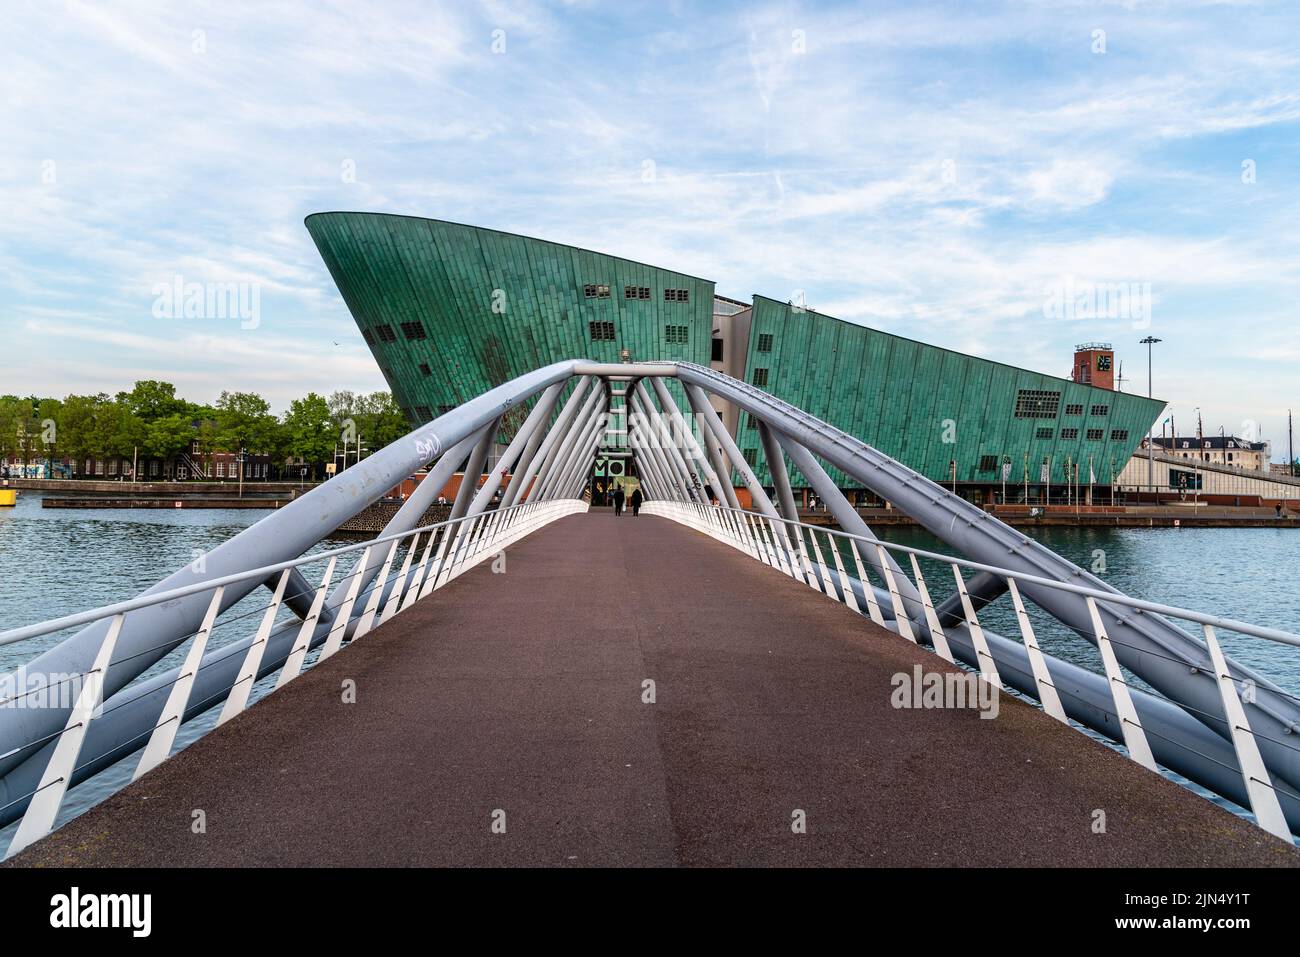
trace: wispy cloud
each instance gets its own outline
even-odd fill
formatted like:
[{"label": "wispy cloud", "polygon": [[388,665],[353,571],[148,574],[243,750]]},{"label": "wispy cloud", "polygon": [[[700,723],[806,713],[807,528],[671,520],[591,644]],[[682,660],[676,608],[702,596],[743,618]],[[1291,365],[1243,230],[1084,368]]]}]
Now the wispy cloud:
[{"label": "wispy cloud", "polygon": [[[810,304],[847,319],[1061,374],[1074,340],[1107,337],[1138,367],[1137,339],[1153,330],[1161,339],[1155,392],[1227,424],[1254,417],[1276,436],[1296,395],[1289,333],[1296,293],[1300,57],[1292,42],[1300,17],[1288,4],[1007,2],[999,3],[764,4],[420,3],[155,4],[132,0],[107,6],[74,1],[60,8],[32,3],[7,12],[1,94],[0,334],[19,344],[23,362],[6,370],[5,391],[55,393],[124,387],[135,374],[169,378],[197,399],[231,387],[261,388],[280,407],[306,388],[382,388],[382,382],[301,223],[317,209],[370,209],[444,217],[547,237],[715,278],[724,294],[805,295]],[[261,288],[263,320],[255,330],[153,318],[152,287],[177,275],[197,283],[250,282]],[[1052,322],[1042,317],[1045,288],[1067,276],[1083,282],[1151,282],[1154,307],[1151,331],[1119,323]]]}]

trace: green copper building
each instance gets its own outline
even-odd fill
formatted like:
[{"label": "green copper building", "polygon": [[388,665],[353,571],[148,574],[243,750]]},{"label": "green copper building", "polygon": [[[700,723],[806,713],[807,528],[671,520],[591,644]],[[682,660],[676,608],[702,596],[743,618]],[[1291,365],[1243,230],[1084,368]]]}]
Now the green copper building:
[{"label": "green copper building", "polygon": [[[373,213],[331,212],[308,216],[306,226],[399,404],[413,424],[424,422],[502,382],[553,361],[583,356],[599,361],[678,359],[711,366],[743,379],[843,429],[941,483],[957,482],[976,497],[1006,480],[1008,495],[1028,484],[1032,501],[1043,484],[1106,483],[1123,468],[1165,403],[1113,390],[1113,352],[1105,343],[1078,347],[1073,378],[1062,379],[936,347],[756,295],[751,303],[716,296],[713,281],[592,251],[487,229],[416,217]],[[725,420],[762,481],[769,483],[755,428],[733,409],[722,408]],[[846,489],[856,485],[834,470],[830,474]],[[526,410],[503,428],[507,439]]]}]

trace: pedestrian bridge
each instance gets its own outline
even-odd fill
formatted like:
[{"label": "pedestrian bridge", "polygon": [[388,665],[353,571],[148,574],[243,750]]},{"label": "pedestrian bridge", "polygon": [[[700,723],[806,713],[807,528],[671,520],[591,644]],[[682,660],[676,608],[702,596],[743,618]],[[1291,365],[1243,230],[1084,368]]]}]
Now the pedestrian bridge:
[{"label": "pedestrian bridge", "polygon": [[[136,599],[0,634],[0,642],[45,642],[24,676],[11,676],[0,712],[0,821],[11,825],[9,865],[464,864],[1290,865],[1300,863],[1291,838],[1298,825],[1291,695],[1226,657],[1220,644],[1273,642],[1285,653],[1300,642],[1295,635],[1125,596],[869,447],[740,382],[685,364],[603,366],[573,362],[517,379],[437,420],[256,525]],[[639,516],[590,509],[579,495],[611,402],[621,401],[639,422],[627,436],[649,499]],[[819,459],[843,469],[915,516],[962,557],[878,541],[827,480]],[[404,474],[432,460],[431,476],[375,541],[309,553],[349,510],[363,508]],[[480,474],[503,410],[536,394],[539,399],[481,490],[466,482],[447,523],[414,525],[459,463]],[[735,401],[756,418],[778,486],[764,490],[708,405],[706,391]],[[1049,619],[1063,622],[1101,651],[1098,674],[1044,653],[1034,635]],[[135,781],[69,823],[59,814],[67,790],[127,766]],[[799,524],[784,475],[795,467],[836,513],[836,530]],[[21,708],[31,674],[76,688],[73,698]],[[755,504],[742,511],[719,476],[736,471]],[[676,377],[693,412],[689,424],[662,380]],[[186,731],[219,711],[216,728],[178,749]],[[1000,603],[1018,634],[997,634],[988,619]],[[1208,791],[1241,808],[1237,815],[1201,795]]]}]

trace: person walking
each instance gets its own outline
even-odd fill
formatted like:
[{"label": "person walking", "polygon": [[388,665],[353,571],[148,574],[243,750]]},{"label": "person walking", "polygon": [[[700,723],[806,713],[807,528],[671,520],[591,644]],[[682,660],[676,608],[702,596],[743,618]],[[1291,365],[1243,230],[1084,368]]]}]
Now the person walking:
[{"label": "person walking", "polygon": [[614,510],[615,517],[621,517],[625,499],[625,495],[621,484],[616,487],[613,494]]},{"label": "person walking", "polygon": [[639,486],[631,493],[630,502],[633,516],[636,517],[644,498]]}]

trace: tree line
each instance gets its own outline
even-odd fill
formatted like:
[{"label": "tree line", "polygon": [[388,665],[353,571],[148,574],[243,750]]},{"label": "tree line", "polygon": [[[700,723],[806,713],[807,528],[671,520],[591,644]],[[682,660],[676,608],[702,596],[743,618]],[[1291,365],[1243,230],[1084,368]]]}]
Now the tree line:
[{"label": "tree line", "polygon": [[359,444],[366,450],[377,450],[410,431],[405,417],[389,392],[357,393],[341,389],[325,397],[313,391],[291,402],[283,416],[272,415],[269,403],[257,393],[223,391],[214,404],[196,403],[177,396],[174,384],[156,380],[140,380],[129,391],[58,397],[0,395],[0,458],[23,463],[124,457],[174,459],[197,441],[198,455],[245,450],[249,455],[268,455],[273,463],[302,461],[316,477],[347,441],[350,461]]}]

